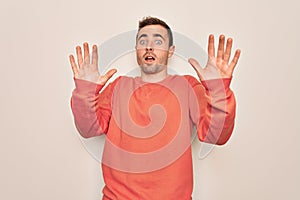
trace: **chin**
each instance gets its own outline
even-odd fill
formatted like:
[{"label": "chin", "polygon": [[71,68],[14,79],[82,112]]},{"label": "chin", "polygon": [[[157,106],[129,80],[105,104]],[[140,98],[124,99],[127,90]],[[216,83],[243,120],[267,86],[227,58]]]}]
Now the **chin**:
[{"label": "chin", "polygon": [[144,64],[140,66],[142,71],[146,74],[155,74],[159,72],[160,72],[166,68],[166,66],[161,64],[157,64],[153,63],[154,64]]}]

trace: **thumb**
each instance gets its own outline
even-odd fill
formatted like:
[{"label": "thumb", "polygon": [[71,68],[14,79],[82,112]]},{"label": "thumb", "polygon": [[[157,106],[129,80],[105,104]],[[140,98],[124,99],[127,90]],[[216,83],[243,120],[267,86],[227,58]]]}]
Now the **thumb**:
[{"label": "thumb", "polygon": [[203,70],[201,66],[198,62],[198,61],[193,58],[189,58],[188,61],[192,66],[196,72],[200,80],[203,80],[204,79],[202,75],[201,75]]},{"label": "thumb", "polygon": [[106,74],[100,77],[99,84],[104,85],[105,85],[108,80],[117,72],[117,69],[113,68],[115,69],[110,69]]}]

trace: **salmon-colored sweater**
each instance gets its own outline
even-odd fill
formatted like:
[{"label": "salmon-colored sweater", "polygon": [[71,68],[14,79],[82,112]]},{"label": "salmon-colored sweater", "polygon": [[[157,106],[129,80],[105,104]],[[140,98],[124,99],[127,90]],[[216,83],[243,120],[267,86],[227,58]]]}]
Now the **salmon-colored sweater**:
[{"label": "salmon-colored sweater", "polygon": [[201,82],[191,76],[172,75],[157,83],[151,83],[143,82],[140,77],[133,78],[120,76],[106,87],[82,80],[75,79],[76,88],[72,96],[71,104],[76,126],[80,134],[86,138],[106,134],[106,140],[102,160],[102,167],[105,184],[103,191],[103,200],[186,200],[191,199],[193,184],[193,175],[191,149],[191,134],[195,124],[200,141],[219,145],[225,144],[230,137],[234,126],[235,110],[235,99],[233,93],[229,88],[231,79],[218,79]]}]

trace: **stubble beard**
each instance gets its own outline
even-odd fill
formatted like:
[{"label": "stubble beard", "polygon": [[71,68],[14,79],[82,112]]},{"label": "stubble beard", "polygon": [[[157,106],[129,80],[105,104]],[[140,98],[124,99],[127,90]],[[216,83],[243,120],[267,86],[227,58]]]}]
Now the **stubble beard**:
[{"label": "stubble beard", "polygon": [[161,64],[153,64],[149,65],[147,64],[143,64],[140,66],[142,71],[146,74],[155,74],[165,69],[165,65]]}]

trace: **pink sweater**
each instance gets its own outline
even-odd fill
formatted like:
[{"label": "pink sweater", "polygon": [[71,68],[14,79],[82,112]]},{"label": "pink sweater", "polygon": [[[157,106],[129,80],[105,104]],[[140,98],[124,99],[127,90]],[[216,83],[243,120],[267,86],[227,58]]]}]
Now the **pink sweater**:
[{"label": "pink sweater", "polygon": [[86,138],[106,134],[106,141],[102,161],[102,167],[105,184],[103,191],[103,200],[122,200],[182,200],[191,199],[193,184],[193,175],[191,151],[191,136],[193,125],[197,127],[197,133],[200,141],[219,145],[225,144],[230,137],[233,130],[235,114],[235,99],[233,93],[229,88],[231,79],[218,79],[201,82],[191,76],[183,76],[173,75],[157,83],[145,83],[140,78],[120,77],[102,90],[104,86],[81,80],[75,79],[76,88],[73,93],[71,104],[76,126],[80,134]]}]

